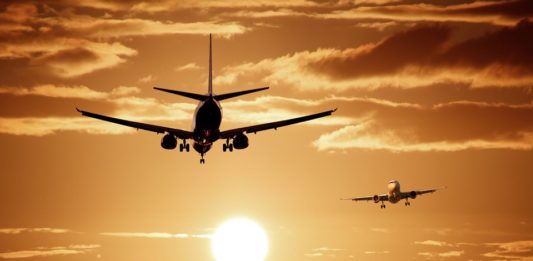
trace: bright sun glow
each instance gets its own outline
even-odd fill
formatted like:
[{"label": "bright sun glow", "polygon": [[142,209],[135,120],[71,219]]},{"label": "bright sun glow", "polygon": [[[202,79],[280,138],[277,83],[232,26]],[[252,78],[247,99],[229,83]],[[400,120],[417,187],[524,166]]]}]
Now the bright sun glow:
[{"label": "bright sun glow", "polygon": [[265,231],[258,225],[250,220],[242,218],[232,219],[219,226],[212,237],[212,251],[217,261],[263,261],[266,256],[268,249],[268,241]]}]

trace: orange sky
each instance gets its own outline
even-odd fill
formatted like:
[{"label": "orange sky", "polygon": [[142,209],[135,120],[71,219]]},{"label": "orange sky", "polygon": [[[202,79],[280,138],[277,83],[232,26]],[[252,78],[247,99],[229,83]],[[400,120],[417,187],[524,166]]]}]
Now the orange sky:
[{"label": "orange sky", "polygon": [[[475,1],[358,0],[346,1],[149,1],[48,1],[3,1],[0,5],[0,138],[2,153],[0,160],[0,259],[49,260],[212,260],[209,237],[217,226],[231,217],[245,216],[262,225],[271,240],[268,261],[340,260],[533,260],[533,237],[531,191],[533,165],[533,6],[529,0]],[[74,107],[104,114],[189,130],[196,101],[152,90],[153,86],[202,93],[207,91],[208,34],[213,32],[214,91],[222,93],[270,85],[268,91],[224,101],[223,129],[273,121],[338,108],[332,117],[251,135],[249,149],[223,154],[221,141],[207,154],[205,166],[198,164],[198,154],[164,150],[159,146],[161,136],[79,116]],[[384,193],[389,179],[399,179],[404,190],[448,186],[444,191],[415,199],[407,209],[401,202],[382,211],[376,203],[340,201],[341,197],[363,196]]]}]

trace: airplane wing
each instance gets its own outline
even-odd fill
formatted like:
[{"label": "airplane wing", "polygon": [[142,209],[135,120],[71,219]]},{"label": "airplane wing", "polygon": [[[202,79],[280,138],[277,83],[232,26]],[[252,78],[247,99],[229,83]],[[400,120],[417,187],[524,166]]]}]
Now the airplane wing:
[{"label": "airplane wing", "polygon": [[314,114],[305,116],[286,120],[268,123],[250,126],[222,131],[220,134],[220,138],[223,139],[231,138],[240,133],[255,133],[261,131],[272,129],[275,129],[289,125],[311,120],[331,115],[331,114],[337,110],[336,109]]},{"label": "airplane wing", "polygon": [[[365,197],[344,198],[340,200],[364,201],[374,201],[374,196],[367,196]],[[380,194],[382,195],[377,195],[378,201],[388,201],[388,195],[386,194]]]},{"label": "airplane wing", "polygon": [[446,188],[444,187],[440,187],[442,188],[438,188],[423,190],[415,191],[416,193],[416,195],[421,195],[429,193],[433,193],[437,191],[438,190]]},{"label": "airplane wing", "polygon": [[85,116],[97,119],[114,123],[134,128],[159,133],[169,133],[174,135],[180,139],[188,139],[192,138],[193,134],[192,132],[179,129],[172,128],[161,126],[143,123],[136,122],[120,119],[98,114],[93,113],[81,110],[77,108],[75,109],[84,116]]},{"label": "airplane wing", "polygon": [[409,192],[402,192],[402,198],[411,197],[413,197],[413,195],[411,194],[415,193],[416,195],[416,196],[437,192],[435,191],[443,189],[446,187],[439,187],[441,188],[436,188],[424,190],[417,190]]}]

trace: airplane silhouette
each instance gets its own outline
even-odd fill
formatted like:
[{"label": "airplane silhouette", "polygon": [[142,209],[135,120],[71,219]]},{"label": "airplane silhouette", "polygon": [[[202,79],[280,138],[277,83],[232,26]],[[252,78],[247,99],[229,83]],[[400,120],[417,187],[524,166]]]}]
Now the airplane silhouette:
[{"label": "airplane silhouette", "polygon": [[446,187],[435,188],[423,190],[415,190],[408,192],[402,192],[400,189],[400,185],[399,181],[395,180],[390,180],[387,186],[388,194],[385,194],[361,197],[347,198],[340,199],[342,200],[363,201],[372,201],[375,203],[381,202],[380,208],[387,208],[383,201],[387,201],[393,204],[395,204],[404,199],[405,199],[405,206],[410,206],[409,198],[414,199],[418,196],[423,195],[429,193],[433,193],[440,189],[444,189]]},{"label": "airplane silhouette", "polygon": [[180,152],[190,150],[190,146],[187,142],[188,138],[193,140],[193,147],[201,156],[200,163],[205,164],[204,155],[209,151],[213,143],[220,139],[227,140],[223,145],[223,151],[233,151],[233,149],[244,149],[248,147],[248,138],[244,133],[256,133],[260,131],[268,130],[315,119],[331,115],[336,109],[296,118],[274,122],[244,127],[221,131],[219,129],[222,119],[222,108],[219,101],[243,95],[268,89],[269,87],[259,88],[236,92],[217,95],[213,93],[212,78],[212,38],[210,33],[209,42],[209,62],[208,93],[205,95],[155,87],[154,89],[194,99],[200,101],[194,113],[192,131],[185,130],[119,119],[82,110],[75,108],[84,116],[127,126],[148,131],[165,134],[161,141],[162,148],[169,150],[175,149],[179,139],[183,141],[179,146]]}]

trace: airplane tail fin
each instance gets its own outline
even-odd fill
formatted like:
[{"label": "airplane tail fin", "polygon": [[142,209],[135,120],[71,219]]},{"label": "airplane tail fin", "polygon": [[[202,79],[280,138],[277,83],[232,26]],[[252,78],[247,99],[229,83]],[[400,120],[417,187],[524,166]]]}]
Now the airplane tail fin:
[{"label": "airplane tail fin", "polygon": [[269,89],[269,87],[261,87],[263,88],[259,88],[241,91],[223,94],[217,95],[214,96],[215,99],[219,101],[235,97],[247,94],[264,90]]},{"label": "airplane tail fin", "polygon": [[210,33],[209,38],[209,67],[208,86],[208,96],[211,97],[213,96],[212,87],[212,36]]},{"label": "airplane tail fin", "polygon": [[209,58],[208,93],[207,95],[198,94],[175,90],[166,89],[157,87],[154,87],[154,89],[174,94],[201,101],[205,100],[212,97],[219,101],[235,97],[247,94],[264,90],[269,89],[269,87],[265,87],[229,93],[217,95],[213,95],[212,78],[212,36],[210,33],[209,38]]}]

